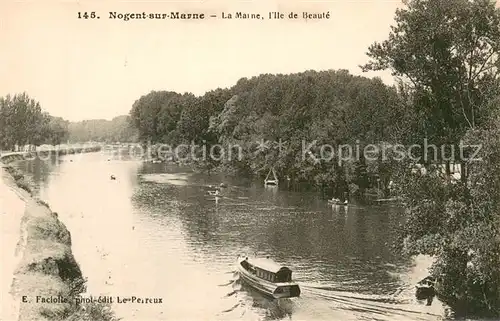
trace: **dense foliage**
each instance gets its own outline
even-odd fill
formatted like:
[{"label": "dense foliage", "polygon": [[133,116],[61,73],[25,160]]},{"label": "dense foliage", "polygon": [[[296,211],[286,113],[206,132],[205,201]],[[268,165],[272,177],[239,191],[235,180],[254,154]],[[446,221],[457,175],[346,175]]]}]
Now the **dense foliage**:
[{"label": "dense foliage", "polygon": [[498,72],[500,40],[500,16],[494,2],[487,0],[470,1],[466,0],[415,0],[406,2],[407,8],[397,10],[394,25],[387,41],[375,43],[369,48],[368,56],[373,59],[362,68],[366,70],[376,70],[391,69],[394,75],[401,78],[411,98],[410,106],[418,120],[414,129],[417,136],[427,138],[439,146],[446,144],[457,144],[467,130],[480,126],[488,119],[490,112],[488,102],[500,95],[500,81]]},{"label": "dense foliage", "polygon": [[[364,67],[368,70],[390,69],[401,78],[408,104],[418,121],[413,123],[414,141],[426,137],[439,147],[447,145],[466,146],[462,151],[458,147],[451,154],[461,169],[461,181],[450,180],[449,166],[444,173],[440,164],[449,164],[449,157],[439,152],[437,159],[420,162],[420,169],[415,171],[415,163],[404,163],[396,176],[400,194],[406,206],[405,222],[401,230],[401,248],[408,254],[428,254],[436,257],[432,272],[438,277],[438,292],[459,314],[500,316],[500,210],[499,203],[500,183],[500,124],[498,116],[500,91],[500,11],[493,2],[485,0],[415,0],[406,2],[407,8],[396,11],[396,24],[385,42],[372,44],[368,54],[373,60]],[[472,158],[480,147],[479,154]]]},{"label": "dense foliage", "polygon": [[134,142],[137,137],[136,131],[130,122],[130,117],[125,115],[123,116],[118,116],[110,120],[87,120],[76,122],[70,122],[68,126],[69,135],[68,136],[68,140],[73,143],[78,143],[91,141],[112,143],[119,142]]},{"label": "dense foliage", "polygon": [[13,150],[15,146],[48,144],[55,145],[65,141],[68,133],[68,122],[60,118],[51,116],[47,113],[42,111],[39,103],[29,97],[26,93],[23,93],[12,96],[0,97],[0,149]]},{"label": "dense foliage", "polygon": [[135,142],[137,139],[137,132],[130,120],[130,116],[126,115],[116,117],[111,120],[86,120],[78,122],[70,122],[58,117],[54,117],[43,111],[39,103],[30,97],[25,93],[0,97],[0,150],[15,150],[15,146],[33,145],[38,146],[45,144],[53,145],[57,145],[68,142],[75,143],[84,143],[89,141],[114,143],[117,142]]},{"label": "dense foliage", "polygon": [[[247,174],[266,174],[272,166],[282,178],[287,175],[292,182],[306,182],[321,186],[331,186],[363,181],[356,174],[368,175],[367,170],[361,171],[357,167],[366,167],[363,160],[349,159],[345,162],[338,162],[338,155],[318,161],[309,157],[301,157],[302,151],[315,140],[317,146],[310,151],[319,154],[320,144],[330,144],[335,150],[342,144],[364,145],[392,139],[401,129],[405,122],[405,115],[399,111],[401,103],[395,88],[386,87],[380,80],[350,75],[346,70],[317,72],[311,71],[288,75],[261,75],[257,77],[240,79],[233,88],[213,90],[200,97],[172,92],[151,92],[135,102],[131,112],[131,118],[138,130],[140,141],[152,143],[167,143],[174,147],[183,144],[197,144],[199,155],[203,146],[209,152],[216,143],[220,146],[212,151],[215,157],[208,157],[198,163],[209,168],[219,167]],[[377,165],[368,167],[375,170]]]}]

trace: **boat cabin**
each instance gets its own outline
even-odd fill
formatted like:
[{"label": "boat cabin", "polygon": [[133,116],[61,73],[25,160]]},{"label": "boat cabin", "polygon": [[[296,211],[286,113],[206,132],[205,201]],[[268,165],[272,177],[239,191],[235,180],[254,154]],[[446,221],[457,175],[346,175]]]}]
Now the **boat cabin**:
[{"label": "boat cabin", "polygon": [[270,282],[277,283],[292,282],[292,271],[288,267],[282,266],[273,261],[269,259],[256,259],[250,260],[247,258],[241,262],[242,267],[259,278]]}]

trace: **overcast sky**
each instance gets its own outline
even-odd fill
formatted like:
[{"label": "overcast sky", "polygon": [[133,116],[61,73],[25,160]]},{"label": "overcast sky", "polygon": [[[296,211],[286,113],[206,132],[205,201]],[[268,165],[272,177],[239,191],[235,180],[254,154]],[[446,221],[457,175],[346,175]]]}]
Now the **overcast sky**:
[{"label": "overcast sky", "polygon": [[[345,68],[356,74],[362,74],[358,65],[367,62],[366,51],[371,42],[384,40],[387,36],[397,7],[401,5],[399,1],[305,1],[285,0],[277,2],[268,0],[236,1],[108,1],[52,1],[42,0],[21,3],[10,0],[0,0],[0,96],[25,91],[41,103],[43,109],[54,115],[70,120],[109,118],[128,113],[135,100],[154,89],[201,94],[212,89],[232,86],[239,78],[254,76],[263,73],[292,73],[310,69],[321,70]],[[268,11],[295,12],[330,12],[330,20],[306,21],[299,17],[296,21],[282,20],[243,21],[210,18],[192,21],[166,20],[135,20],[126,21],[109,19],[109,10],[122,13],[147,12],[168,13],[172,11],[194,12],[220,15],[222,11],[232,13],[237,11],[261,13],[267,17]],[[86,20],[76,18],[79,12],[97,12],[99,20]],[[380,75],[388,84],[392,78],[389,73],[370,73],[366,76]]]}]

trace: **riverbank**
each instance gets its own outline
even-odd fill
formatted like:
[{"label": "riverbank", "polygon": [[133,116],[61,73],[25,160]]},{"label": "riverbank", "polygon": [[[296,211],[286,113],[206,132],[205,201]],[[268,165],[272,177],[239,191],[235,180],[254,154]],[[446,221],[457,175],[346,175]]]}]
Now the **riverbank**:
[{"label": "riverbank", "polygon": [[25,203],[21,196],[8,186],[13,184],[5,181],[4,177],[8,177],[2,168],[0,168],[0,214],[1,242],[3,250],[0,284],[1,297],[0,320],[18,320],[19,302],[15,299],[11,293],[11,287],[13,282],[15,270],[19,263],[19,260],[22,255],[21,251],[16,251],[17,245],[21,238],[20,231],[21,222],[25,209]]},{"label": "riverbank", "polygon": [[70,147],[60,148],[56,147],[52,149],[41,149],[36,151],[20,152],[6,152],[0,153],[0,162],[7,164],[11,162],[26,159],[33,159],[38,156],[39,157],[47,157],[51,155],[60,155],[58,156],[69,155],[87,153],[100,151],[103,147],[95,145],[97,146],[77,147]]},{"label": "riverbank", "polygon": [[[2,238],[5,254],[4,263],[7,268],[2,272],[2,294],[9,293],[10,299],[4,300],[2,308],[3,313],[9,313],[9,318],[14,317],[18,320],[86,320],[107,321],[116,320],[109,305],[97,303],[77,303],[76,299],[85,292],[85,281],[79,266],[73,255],[71,247],[71,235],[67,228],[58,218],[57,213],[52,212],[49,206],[42,201],[35,199],[29,191],[29,184],[21,173],[14,168],[0,163],[2,214],[2,227],[9,230],[3,233]],[[56,303],[42,302],[41,298],[56,298],[64,302]],[[21,156],[12,154],[7,157],[10,161]],[[13,279],[12,283],[7,282],[9,274]],[[4,306],[8,307],[9,311],[5,311]]]}]

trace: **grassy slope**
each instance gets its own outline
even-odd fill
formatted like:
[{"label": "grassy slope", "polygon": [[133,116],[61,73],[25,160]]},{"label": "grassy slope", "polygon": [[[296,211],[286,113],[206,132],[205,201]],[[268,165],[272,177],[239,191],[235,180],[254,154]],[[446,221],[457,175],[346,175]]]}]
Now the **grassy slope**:
[{"label": "grassy slope", "polygon": [[[90,320],[94,321],[116,320],[108,305],[98,304],[76,304],[74,298],[85,291],[85,283],[80,269],[72,254],[70,233],[65,226],[44,202],[34,199],[30,192],[29,184],[21,173],[14,168],[3,165],[2,174],[7,185],[22,195],[26,203],[26,207],[21,225],[21,239],[17,245],[23,247],[23,256],[15,273],[15,279],[13,283],[13,290],[19,300],[25,295],[30,302],[20,304],[19,320]],[[50,303],[36,303],[36,296],[61,296],[68,299],[69,303],[54,304]]]}]

